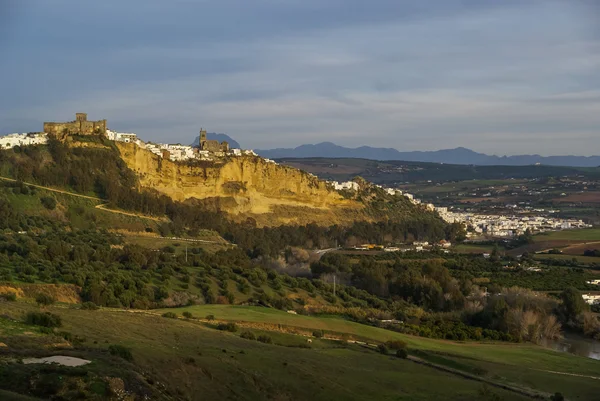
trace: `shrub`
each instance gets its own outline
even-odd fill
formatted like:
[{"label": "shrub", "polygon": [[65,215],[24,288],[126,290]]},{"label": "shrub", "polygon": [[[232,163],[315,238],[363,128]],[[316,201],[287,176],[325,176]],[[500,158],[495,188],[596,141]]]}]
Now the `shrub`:
[{"label": "shrub", "polygon": [[249,331],[245,331],[241,333],[240,336],[242,338],[250,340],[256,340],[256,337],[253,332]]},{"label": "shrub", "polygon": [[130,349],[127,347],[120,345],[116,344],[114,345],[110,345],[108,349],[111,355],[119,356],[120,357],[125,360],[129,361],[133,361],[133,356]]},{"label": "shrub", "polygon": [[270,336],[266,335],[260,335],[257,337],[257,341],[267,344],[272,344],[272,340]]},{"label": "shrub", "polygon": [[238,329],[236,324],[231,322],[227,323],[220,323],[217,325],[217,329],[223,331],[236,332]]},{"label": "shrub", "polygon": [[167,312],[163,314],[162,317],[173,319],[177,319],[177,314],[173,312]]},{"label": "shrub", "polygon": [[382,354],[387,355],[388,353],[388,349],[386,345],[384,344],[379,344],[377,347],[378,352],[380,352]]},{"label": "shrub", "polygon": [[184,311],[183,314],[184,317],[188,319],[191,319],[193,317],[192,313],[188,311]]},{"label": "shrub", "polygon": [[215,320],[215,316],[212,314],[210,314],[206,316],[206,320],[212,321]]},{"label": "shrub", "polygon": [[311,334],[316,338],[322,338],[324,337],[324,333],[323,330],[316,330]]},{"label": "shrub", "polygon": [[0,296],[0,300],[9,301],[16,301],[16,293],[12,292],[9,292],[5,293],[1,293]]},{"label": "shrub", "polygon": [[36,295],[35,299],[37,304],[41,306],[45,306],[53,304],[55,300],[52,296],[42,293],[40,293]]},{"label": "shrub", "polygon": [[81,309],[84,310],[96,310],[100,307],[93,302],[84,302],[83,304],[82,302]]},{"label": "shrub", "polygon": [[61,327],[62,323],[61,317],[57,315],[53,314],[49,312],[30,312],[26,314],[25,323],[38,326],[50,328],[57,327]]},{"label": "shrub", "polygon": [[394,340],[386,342],[386,345],[389,349],[394,350],[400,350],[405,349],[407,348],[407,344],[403,341],[399,340]]},{"label": "shrub", "polygon": [[40,199],[41,202],[44,207],[49,210],[54,210],[56,207],[57,203],[55,199],[53,197],[45,196]]},{"label": "shrub", "polygon": [[404,359],[408,358],[408,351],[404,348],[397,350],[396,355],[399,358]]}]

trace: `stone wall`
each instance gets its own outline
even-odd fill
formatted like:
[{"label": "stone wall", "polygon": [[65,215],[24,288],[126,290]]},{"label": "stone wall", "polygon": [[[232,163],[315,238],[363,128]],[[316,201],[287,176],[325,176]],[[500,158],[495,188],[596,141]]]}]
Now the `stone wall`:
[{"label": "stone wall", "polygon": [[107,127],[106,120],[88,121],[84,113],[77,113],[77,118],[75,121],[65,122],[44,122],[43,127],[43,132],[60,137],[66,133],[68,135],[91,135],[99,133],[106,136]]}]

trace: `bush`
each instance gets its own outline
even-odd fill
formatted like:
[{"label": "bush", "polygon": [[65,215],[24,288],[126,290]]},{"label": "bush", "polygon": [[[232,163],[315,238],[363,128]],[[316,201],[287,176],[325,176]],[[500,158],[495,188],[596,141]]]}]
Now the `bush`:
[{"label": "bush", "polygon": [[266,335],[260,335],[257,337],[257,341],[267,344],[272,344],[272,340],[270,336]]},{"label": "bush", "polygon": [[316,330],[311,334],[316,338],[322,338],[324,337],[324,333],[323,330]]},{"label": "bush", "polygon": [[49,210],[54,210],[56,207],[57,203],[55,199],[53,197],[45,196],[40,199],[41,202],[44,207]]},{"label": "bush", "polygon": [[98,307],[94,302],[84,302],[83,304],[82,302],[81,309],[84,310],[95,310],[99,309],[99,305]]},{"label": "bush", "polygon": [[162,317],[173,319],[177,319],[177,314],[173,312],[167,312],[163,314]]},{"label": "bush", "polygon": [[0,296],[0,300],[9,301],[16,301],[16,293],[12,292],[9,292],[5,293],[1,293]]},{"label": "bush", "polygon": [[35,298],[36,302],[39,306],[46,306],[55,303],[55,299],[51,296],[43,293],[38,293]]},{"label": "bush", "polygon": [[384,344],[379,344],[377,347],[378,352],[380,352],[382,354],[387,355],[388,353],[388,349],[386,345]]},{"label": "bush", "polygon": [[215,320],[215,316],[212,314],[210,314],[206,316],[206,320],[212,321]]},{"label": "bush", "polygon": [[238,329],[237,325],[234,323],[230,322],[228,323],[219,323],[216,328],[219,330],[223,331],[236,332]]},{"label": "bush", "polygon": [[404,359],[408,358],[408,351],[404,348],[397,350],[396,355],[399,358]]},{"label": "bush", "polygon": [[256,340],[256,337],[253,332],[247,331],[245,331],[241,333],[240,336],[242,338],[250,340]]},{"label": "bush", "polygon": [[192,313],[188,311],[184,311],[183,314],[184,317],[188,319],[191,319],[193,317]]},{"label": "bush", "polygon": [[133,356],[130,349],[127,347],[120,345],[116,344],[114,345],[110,345],[108,349],[111,355],[119,356],[120,357],[125,360],[129,361],[133,361]]},{"label": "bush", "polygon": [[394,350],[400,350],[405,349],[407,348],[407,344],[403,341],[399,340],[392,340],[394,341],[390,341],[386,342],[386,345],[389,349]]},{"label": "bush", "polygon": [[30,312],[26,314],[25,323],[38,326],[50,328],[62,326],[62,321],[60,316],[53,314],[49,312]]}]

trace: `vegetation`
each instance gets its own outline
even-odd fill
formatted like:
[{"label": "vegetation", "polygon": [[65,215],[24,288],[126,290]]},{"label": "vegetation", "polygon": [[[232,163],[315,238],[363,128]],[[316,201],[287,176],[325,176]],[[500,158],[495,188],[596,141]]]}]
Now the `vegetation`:
[{"label": "vegetation", "polygon": [[25,323],[38,326],[49,328],[62,327],[62,321],[60,316],[49,312],[28,312],[25,318]]},{"label": "vegetation", "polygon": [[111,355],[119,356],[121,358],[127,361],[133,361],[133,356],[130,348],[117,344],[113,344],[108,347],[108,349]]}]

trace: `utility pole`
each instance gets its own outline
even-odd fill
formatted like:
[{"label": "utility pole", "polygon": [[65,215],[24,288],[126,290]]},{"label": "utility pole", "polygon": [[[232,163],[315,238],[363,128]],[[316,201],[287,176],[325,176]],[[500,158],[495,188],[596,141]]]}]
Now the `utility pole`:
[{"label": "utility pole", "polygon": [[185,260],[187,264],[188,258],[187,245],[186,243],[185,250]]},{"label": "utility pole", "polygon": [[334,273],[333,282],[334,280],[333,285],[333,295],[335,298],[336,294],[336,276]]}]

